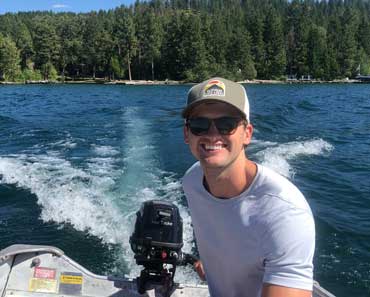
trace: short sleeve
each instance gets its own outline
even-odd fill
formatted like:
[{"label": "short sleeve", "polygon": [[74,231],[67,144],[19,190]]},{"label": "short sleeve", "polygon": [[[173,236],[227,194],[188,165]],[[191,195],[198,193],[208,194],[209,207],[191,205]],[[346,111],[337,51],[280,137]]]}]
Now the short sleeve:
[{"label": "short sleeve", "polygon": [[263,250],[265,271],[263,279],[263,282],[293,288],[308,290],[312,290],[313,284],[313,258],[315,246],[315,229],[313,217],[311,211],[306,209],[302,209],[290,208],[277,214],[267,223],[263,238]]}]

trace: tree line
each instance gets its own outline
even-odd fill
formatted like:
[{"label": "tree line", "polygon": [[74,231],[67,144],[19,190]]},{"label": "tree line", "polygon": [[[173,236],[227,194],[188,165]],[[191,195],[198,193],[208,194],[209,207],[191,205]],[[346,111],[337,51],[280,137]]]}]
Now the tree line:
[{"label": "tree line", "polygon": [[86,13],[20,12],[0,15],[0,79],[8,81],[24,80],[59,79],[64,80],[94,78],[117,79],[127,79],[199,81],[210,76],[221,76],[236,80],[255,79],[282,79],[287,76],[299,77],[310,74],[314,79],[329,80],[353,76],[360,71],[364,74],[370,74],[370,2],[363,0],[223,0],[153,0],[146,2],[139,1],[129,6],[121,6],[111,10]]}]

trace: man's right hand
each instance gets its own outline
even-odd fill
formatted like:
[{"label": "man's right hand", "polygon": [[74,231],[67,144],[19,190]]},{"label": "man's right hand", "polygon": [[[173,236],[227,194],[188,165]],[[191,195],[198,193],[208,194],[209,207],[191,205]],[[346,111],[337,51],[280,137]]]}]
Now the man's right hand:
[{"label": "man's right hand", "polygon": [[201,280],[205,281],[206,279],[205,274],[202,263],[200,260],[199,260],[194,263],[194,268],[198,274],[198,276],[199,276]]}]

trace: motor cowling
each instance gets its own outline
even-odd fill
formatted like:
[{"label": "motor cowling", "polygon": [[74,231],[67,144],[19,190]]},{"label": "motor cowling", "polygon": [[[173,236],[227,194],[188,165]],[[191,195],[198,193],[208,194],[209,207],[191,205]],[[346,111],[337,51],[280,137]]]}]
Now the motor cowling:
[{"label": "motor cowling", "polygon": [[164,201],[156,200],[152,200],[143,203],[141,208],[136,214],[136,220],[134,232],[130,238],[130,244],[135,256],[137,264],[146,266],[151,264],[159,263],[176,263],[181,255],[181,249],[183,246],[183,223],[178,209],[174,204]]}]

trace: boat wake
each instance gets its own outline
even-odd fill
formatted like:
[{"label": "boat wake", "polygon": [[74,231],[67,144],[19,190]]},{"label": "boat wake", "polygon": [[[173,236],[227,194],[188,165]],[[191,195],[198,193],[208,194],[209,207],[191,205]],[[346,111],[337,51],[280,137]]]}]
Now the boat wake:
[{"label": "boat wake", "polygon": [[253,158],[257,159],[257,161],[263,165],[272,169],[284,176],[288,178],[293,178],[296,173],[296,169],[288,162],[301,157],[323,155],[331,152],[334,148],[331,144],[322,139],[310,139],[312,140],[294,141],[286,143],[265,142],[256,140],[255,144],[262,148],[258,152],[254,154]]},{"label": "boat wake", "polygon": [[[136,265],[129,243],[129,238],[133,230],[136,214],[143,201],[154,199],[162,199],[172,202],[178,206],[184,222],[184,252],[191,252],[194,245],[193,233],[189,214],[183,202],[183,195],[180,182],[174,173],[161,170],[158,163],[157,152],[153,138],[155,134],[148,123],[138,116],[139,110],[130,107],[123,113],[122,117],[124,136],[120,145],[115,147],[105,144],[92,143],[89,147],[88,157],[77,162],[68,153],[79,149],[79,144],[68,139],[55,142],[49,144],[49,150],[40,150],[38,146],[33,153],[27,153],[0,157],[0,182],[4,184],[12,184],[25,189],[36,195],[37,201],[41,208],[41,219],[45,222],[53,221],[61,225],[70,224],[77,230],[87,232],[102,239],[106,243],[121,246],[121,253],[117,256],[117,266],[122,266],[120,262],[124,262],[130,276],[137,276],[141,269]],[[197,282],[194,272],[189,268],[180,268],[175,278],[180,282]]]}]

